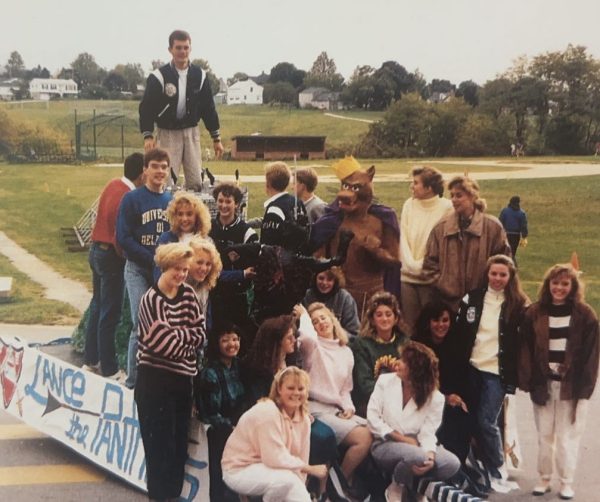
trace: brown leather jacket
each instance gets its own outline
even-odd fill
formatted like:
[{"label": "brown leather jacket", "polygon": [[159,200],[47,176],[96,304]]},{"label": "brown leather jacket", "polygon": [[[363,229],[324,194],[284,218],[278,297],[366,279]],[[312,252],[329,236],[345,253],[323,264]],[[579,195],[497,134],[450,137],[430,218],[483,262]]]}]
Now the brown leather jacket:
[{"label": "brown leather jacket", "polygon": [[442,218],[432,230],[427,243],[423,267],[423,274],[432,281],[434,286],[445,300],[456,310],[462,297],[469,291],[483,286],[485,282],[484,273],[488,257],[498,254],[510,255],[510,250],[504,229],[498,219],[492,216],[476,210],[469,226],[461,234],[458,214],[454,212]]},{"label": "brown leather jacket", "polygon": [[[564,361],[564,371],[561,383],[561,400],[589,399],[593,392],[598,375],[600,339],[598,317],[588,304],[574,304],[571,316]],[[518,376],[520,389],[530,393],[532,401],[539,405],[545,405],[549,397],[548,382],[550,374],[549,363],[549,317],[539,303],[535,303],[527,310],[521,330],[520,362]]]}]

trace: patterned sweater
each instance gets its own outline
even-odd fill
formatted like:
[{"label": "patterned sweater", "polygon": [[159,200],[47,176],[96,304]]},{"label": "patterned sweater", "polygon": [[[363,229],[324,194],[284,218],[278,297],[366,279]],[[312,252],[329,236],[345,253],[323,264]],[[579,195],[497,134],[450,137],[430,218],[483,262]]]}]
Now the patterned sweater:
[{"label": "patterned sweater", "polygon": [[204,321],[197,298],[192,287],[186,284],[181,285],[175,298],[171,299],[165,296],[155,284],[146,292],[141,301],[139,313],[140,330],[137,357],[138,364],[164,369],[179,374],[193,376],[197,374],[197,351],[202,348],[205,341],[205,332]]}]

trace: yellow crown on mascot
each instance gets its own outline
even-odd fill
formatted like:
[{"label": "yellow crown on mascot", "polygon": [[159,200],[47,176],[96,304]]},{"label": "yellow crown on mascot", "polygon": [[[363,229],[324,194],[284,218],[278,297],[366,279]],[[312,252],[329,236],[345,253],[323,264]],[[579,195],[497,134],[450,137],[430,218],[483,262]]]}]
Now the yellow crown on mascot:
[{"label": "yellow crown on mascot", "polygon": [[355,172],[361,170],[361,166],[357,160],[352,156],[350,155],[332,165],[332,168],[339,179],[342,180],[353,174]]}]

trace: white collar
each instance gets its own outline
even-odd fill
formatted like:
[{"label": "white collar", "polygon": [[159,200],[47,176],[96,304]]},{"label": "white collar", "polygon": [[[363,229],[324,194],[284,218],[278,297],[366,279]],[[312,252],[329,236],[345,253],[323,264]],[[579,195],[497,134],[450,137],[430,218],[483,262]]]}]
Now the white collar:
[{"label": "white collar", "polygon": [[121,181],[132,190],[136,189],[135,188],[135,186],[133,182],[126,177],[124,175],[122,178],[121,176]]},{"label": "white collar", "polygon": [[265,208],[270,204],[282,196],[287,194],[288,193],[284,191],[276,194],[271,197],[264,202],[264,206]]}]

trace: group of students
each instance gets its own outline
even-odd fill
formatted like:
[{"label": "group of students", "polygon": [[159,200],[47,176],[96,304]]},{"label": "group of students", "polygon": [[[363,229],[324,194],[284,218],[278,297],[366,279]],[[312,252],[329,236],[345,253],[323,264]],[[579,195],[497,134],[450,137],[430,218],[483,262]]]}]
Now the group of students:
[{"label": "group of students", "polygon": [[[213,190],[219,214],[211,222],[205,205],[191,193],[177,192],[165,209],[171,228],[160,237],[154,254],[155,280],[140,300],[136,360],[135,394],[147,464],[148,494],[152,500],[176,500],[181,491],[187,454],[187,432],[192,412],[207,425],[211,500],[237,500],[237,494],[262,497],[264,501],[310,501],[311,496],[362,500],[369,494],[391,500],[416,498],[415,477],[460,482],[469,449],[474,448],[496,486],[507,480],[503,443],[498,421],[505,395],[519,387],[531,394],[539,437],[538,482],[533,493],[542,494],[550,490],[555,448],[561,498],[572,498],[577,449],[598,370],[598,318],[585,302],[578,272],[569,265],[556,265],[545,274],[538,301],[531,305],[522,288],[499,220],[486,214],[476,181],[460,176],[450,181],[451,204],[443,196],[444,180],[435,168],[413,170],[413,195],[405,204],[401,218],[402,302],[384,290],[373,295],[362,313],[344,287],[343,273],[335,268],[316,274],[303,302],[288,313],[263,320],[253,331],[246,292],[256,272],[252,266],[238,270],[227,245],[258,241],[258,236],[239,216],[241,193],[234,184],[221,183]],[[276,236],[291,197],[269,195],[263,226]]]}]

